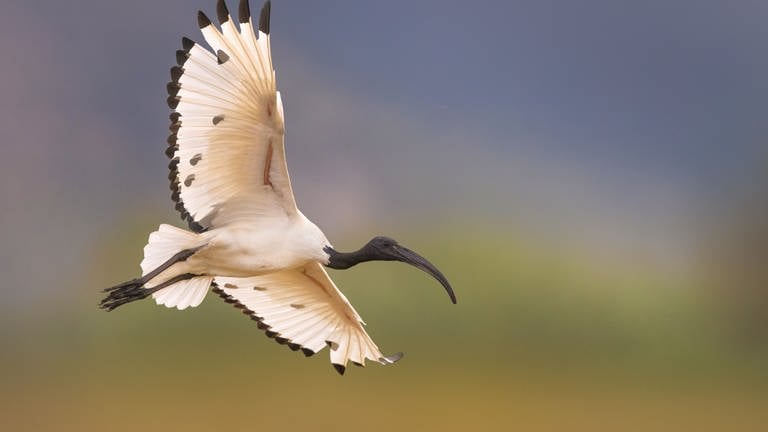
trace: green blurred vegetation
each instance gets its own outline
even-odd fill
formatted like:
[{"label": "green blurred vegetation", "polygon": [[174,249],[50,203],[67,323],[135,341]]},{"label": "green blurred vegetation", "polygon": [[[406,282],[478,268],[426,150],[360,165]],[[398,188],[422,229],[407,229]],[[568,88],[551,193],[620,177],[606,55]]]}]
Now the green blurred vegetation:
[{"label": "green blurred vegetation", "polygon": [[[371,263],[331,275],[368,323],[369,333],[385,352],[405,351],[405,358],[395,366],[352,368],[342,378],[331,369],[326,350],[309,359],[269,340],[248,320],[212,295],[197,309],[180,312],[141,302],[108,314],[97,309],[98,289],[135,275],[146,235],[156,227],[147,220],[135,220],[127,229],[106,235],[102,243],[94,246],[82,281],[71,281],[73,296],[22,317],[3,317],[5,345],[0,363],[7,372],[0,394],[1,430],[349,430],[757,430],[768,421],[768,353],[735,340],[716,291],[700,289],[702,281],[691,275],[642,273],[628,265],[610,267],[576,251],[552,249],[505,226],[487,226],[470,230],[443,225],[394,235],[441,267],[456,289],[459,301],[454,307],[437,283],[419,271],[391,263]],[[334,241],[348,247],[364,241],[360,234]]]}]

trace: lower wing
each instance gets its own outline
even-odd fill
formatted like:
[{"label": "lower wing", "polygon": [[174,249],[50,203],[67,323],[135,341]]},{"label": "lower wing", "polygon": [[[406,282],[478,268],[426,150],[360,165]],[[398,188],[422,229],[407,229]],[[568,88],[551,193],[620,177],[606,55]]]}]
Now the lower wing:
[{"label": "lower wing", "polygon": [[347,299],[337,288],[321,265],[313,262],[302,268],[282,271],[260,276],[244,278],[216,277],[214,291],[225,300],[249,315],[266,334],[282,344],[286,344],[293,350],[301,350],[308,356],[320,351],[326,346],[330,346],[330,359],[335,369],[343,375],[348,360],[362,367],[367,359],[384,364],[391,364],[403,357],[401,353],[388,357],[383,355],[363,328],[364,323]]}]

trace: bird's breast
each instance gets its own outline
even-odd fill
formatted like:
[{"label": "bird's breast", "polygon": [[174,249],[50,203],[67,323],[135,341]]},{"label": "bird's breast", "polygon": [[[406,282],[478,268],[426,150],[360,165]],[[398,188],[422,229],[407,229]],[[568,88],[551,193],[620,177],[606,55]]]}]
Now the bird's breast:
[{"label": "bird's breast", "polygon": [[311,223],[307,224],[302,221],[288,220],[273,224],[269,229],[244,224],[232,225],[223,228],[215,229],[205,233],[209,237],[208,246],[197,255],[205,262],[205,266],[210,274],[237,277],[247,277],[302,266],[309,261],[325,262],[327,255],[322,249],[328,244],[320,229]]}]

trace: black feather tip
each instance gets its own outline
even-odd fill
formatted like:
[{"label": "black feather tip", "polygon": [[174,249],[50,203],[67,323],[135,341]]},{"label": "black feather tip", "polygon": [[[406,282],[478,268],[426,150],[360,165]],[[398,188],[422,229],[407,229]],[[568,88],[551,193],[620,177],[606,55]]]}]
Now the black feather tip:
[{"label": "black feather tip", "polygon": [[211,25],[211,21],[210,20],[202,11],[198,11],[198,25],[201,29]]},{"label": "black feather tip", "polygon": [[183,36],[182,41],[182,45],[183,49],[187,52],[191,50],[195,44],[195,42],[189,38]]},{"label": "black feather tip", "polygon": [[229,19],[229,12],[225,0],[218,0],[217,5],[217,17],[220,24],[226,23]]},{"label": "black feather tip", "polygon": [[187,50],[177,50],[176,53],[176,61],[178,66],[183,66],[186,61],[189,57],[190,56]]},{"label": "black feather tip", "polygon": [[170,74],[173,81],[178,81],[184,73],[184,69],[178,66],[175,66],[170,69]]},{"label": "black feather tip", "polygon": [[239,4],[238,10],[239,20],[240,23],[245,23],[249,22],[251,16],[250,12],[249,1],[247,0],[241,0]]},{"label": "black feather tip", "polygon": [[172,81],[168,83],[167,84],[167,92],[169,96],[173,96],[175,97],[178,93],[180,89],[180,86],[177,81]]},{"label": "black feather tip", "polygon": [[260,12],[259,21],[259,30],[266,34],[270,34],[270,23],[271,5],[271,1],[267,0],[264,4]]},{"label": "black feather tip", "polygon": [[345,366],[338,364],[332,363],[332,364],[334,368],[340,375],[344,375],[345,369],[346,369]]}]

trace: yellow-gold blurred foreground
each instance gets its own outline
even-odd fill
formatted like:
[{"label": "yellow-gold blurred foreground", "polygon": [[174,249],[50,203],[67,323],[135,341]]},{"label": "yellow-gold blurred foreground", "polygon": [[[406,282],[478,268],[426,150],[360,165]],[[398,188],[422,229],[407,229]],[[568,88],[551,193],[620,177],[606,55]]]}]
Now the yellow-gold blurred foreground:
[{"label": "yellow-gold blurred foreground", "polygon": [[642,278],[627,269],[604,271],[588,262],[576,262],[528,247],[522,239],[474,235],[472,240],[423,234],[410,236],[410,243],[443,268],[456,288],[460,303],[453,307],[438,285],[420,272],[392,264],[371,264],[332,275],[366,320],[372,337],[386,352],[405,351],[405,358],[395,366],[352,368],[341,378],[331,368],[325,350],[309,360],[269,340],[249,321],[212,295],[198,309],[181,312],[142,302],[108,313],[97,310],[96,284],[116,281],[115,275],[131,276],[136,258],[114,259],[139,250],[142,234],[108,240],[96,250],[89,280],[70,304],[40,305],[42,319],[19,319],[4,326],[10,349],[3,352],[2,367],[9,372],[0,392],[2,430],[398,430],[746,430],[757,430],[768,421],[768,392],[763,353],[740,346],[730,335],[726,320],[716,314],[718,303],[691,287],[695,280],[663,275]]}]

